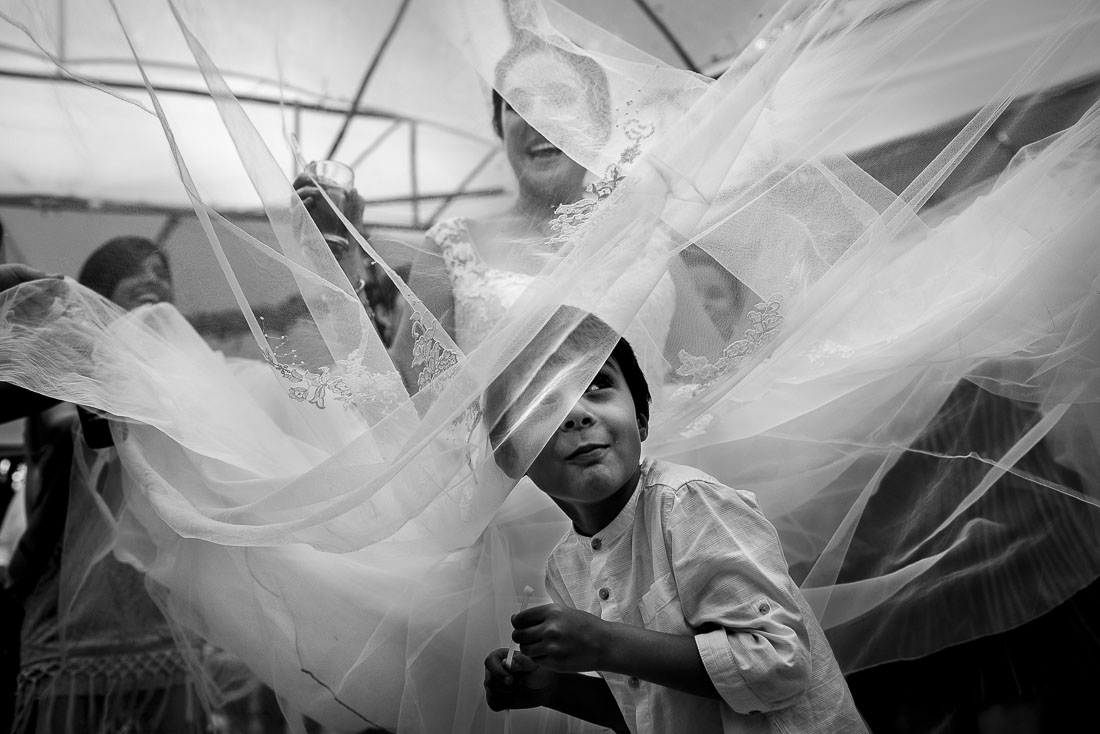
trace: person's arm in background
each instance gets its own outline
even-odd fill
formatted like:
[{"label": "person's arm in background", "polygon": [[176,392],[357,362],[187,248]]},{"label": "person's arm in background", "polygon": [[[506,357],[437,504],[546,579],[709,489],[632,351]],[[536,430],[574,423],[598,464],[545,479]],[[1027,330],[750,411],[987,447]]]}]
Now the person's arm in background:
[{"label": "person's arm in background", "polygon": [[[408,284],[427,310],[438,320],[443,328],[454,339],[454,305],[450,279],[438,243],[426,236],[423,247],[411,263]],[[349,236],[346,228],[333,213],[318,189],[306,175],[302,174],[294,180],[293,186],[320,232],[329,242],[334,254],[353,285],[361,268],[364,278],[366,274],[358,244]],[[413,333],[412,313],[392,325],[394,336],[388,351],[410,393],[417,392],[420,367],[412,365],[414,346],[418,335]],[[332,198],[350,222],[357,222],[361,217],[361,201],[353,188],[351,191],[336,192],[338,198]],[[364,303],[364,307],[370,309],[370,304]]]},{"label": "person's arm in background", "polygon": [[[58,403],[58,400],[8,383],[0,383],[0,423],[11,421],[42,411]],[[64,276],[52,275],[20,263],[0,264],[0,293],[23,283],[45,278],[59,279]]]},{"label": "person's arm in background", "polygon": [[[442,327],[453,340],[455,331],[453,290],[439,244],[430,237],[426,237],[422,248],[412,263],[408,283],[410,288],[421,301],[423,305],[439,322]],[[411,395],[419,389],[418,383],[420,368],[412,364],[414,347],[418,334],[413,333],[412,311],[406,317],[394,324],[395,336],[389,352],[391,358]]]},{"label": "person's arm in background", "polygon": [[63,537],[68,504],[71,470],[74,452],[73,428],[77,418],[73,405],[65,403],[41,414],[29,417],[25,432],[28,470],[23,499],[26,509],[26,528],[15,547],[8,566],[8,576],[4,584],[20,601],[24,601],[34,589],[48,565]]},{"label": "person's arm in background", "polygon": [[76,409],[77,415],[80,422],[85,443],[92,449],[101,449],[114,447],[114,439],[110,428],[111,418],[78,405]]},{"label": "person's arm in background", "polygon": [[59,400],[7,383],[0,383],[0,424],[26,417],[29,415],[43,411],[59,403]]},{"label": "person's arm in background", "polygon": [[9,264],[0,264],[0,292],[25,282],[45,278],[62,279],[62,275],[52,275],[20,263],[11,263]]}]

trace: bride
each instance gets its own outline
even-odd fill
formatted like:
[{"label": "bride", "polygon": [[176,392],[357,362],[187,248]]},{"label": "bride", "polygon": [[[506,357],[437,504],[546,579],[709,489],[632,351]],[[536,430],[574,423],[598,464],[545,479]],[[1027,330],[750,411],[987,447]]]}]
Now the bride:
[{"label": "bride", "polygon": [[[239,365],[211,353],[177,313],[161,305],[123,315],[70,282],[36,281],[0,295],[0,379],[113,414],[118,452],[127,466],[127,503],[112,519],[114,553],[145,572],[152,590],[177,624],[236,654],[281,695],[289,713],[308,715],[335,730],[492,731],[507,725],[482,703],[481,660],[505,641],[526,585],[541,593],[541,567],[561,521],[496,469],[480,411],[481,392],[563,302],[598,314],[621,332],[646,331],[656,393],[648,455],[700,466],[731,486],[753,492],[781,536],[788,562],[849,671],[919,657],[1038,619],[1100,576],[1100,560],[1087,532],[1096,519],[1096,474],[1086,472],[1095,443],[1097,276],[1097,154],[1100,115],[1095,106],[1067,130],[1026,149],[1001,176],[932,213],[922,207],[1015,97],[1060,82],[1067,50],[1092,47],[1100,22],[1095,7],[1065,2],[1047,4],[980,100],[981,108],[900,195],[891,192],[841,154],[846,138],[867,124],[904,74],[966,44],[1003,9],[995,2],[821,4],[778,16],[728,72],[714,82],[664,66],[554,4],[438,3],[438,19],[501,96],[501,115],[513,113],[596,177],[589,196],[559,210],[548,243],[541,219],[516,248],[514,227],[475,226],[470,238],[484,262],[467,261],[434,281],[437,294],[452,289],[456,329],[419,283],[396,283],[410,306],[410,357],[391,361],[315,227],[230,97],[215,96],[276,231],[272,242],[256,242],[195,199],[212,247],[233,262],[258,263],[266,286],[302,293],[327,354],[293,358],[293,345],[268,346],[246,288],[238,283],[239,304],[266,353],[266,364]],[[1035,407],[990,445],[934,441],[937,416],[947,402],[965,413],[967,394],[961,383]],[[914,455],[947,459],[972,453],[979,466],[944,504],[937,482],[891,484],[906,502],[882,503],[884,479]],[[1053,514],[1066,533],[1035,529],[1001,492],[1005,475],[1073,507]],[[1084,483],[1017,468],[1039,441]],[[744,296],[715,309],[701,262],[744,287]],[[221,80],[196,38],[186,37],[213,90]],[[476,336],[464,337],[462,311],[491,306],[494,318],[472,318]],[[608,91],[547,105],[541,99],[578,87]],[[518,719],[523,731],[569,727],[563,719]],[[501,65],[515,47],[545,51],[544,58]],[[586,57],[574,78],[545,57]],[[675,334],[660,302],[675,282]],[[834,103],[863,78],[869,86]],[[359,244],[394,275],[369,242]],[[517,270],[517,255],[537,254]]]}]

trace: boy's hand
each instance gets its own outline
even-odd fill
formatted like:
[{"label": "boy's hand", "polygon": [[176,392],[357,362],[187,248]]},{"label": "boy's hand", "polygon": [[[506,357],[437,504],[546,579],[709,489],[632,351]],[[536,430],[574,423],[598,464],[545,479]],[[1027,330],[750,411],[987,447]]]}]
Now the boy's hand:
[{"label": "boy's hand", "polygon": [[604,632],[607,623],[592,614],[555,604],[550,604],[528,609],[512,616],[513,630],[512,639],[520,645],[520,651],[540,665],[559,672],[585,672],[599,670],[603,650]]},{"label": "boy's hand", "polygon": [[556,679],[555,673],[538,665],[529,658],[520,653],[514,653],[510,671],[505,665],[508,649],[501,648],[490,653],[485,660],[486,671],[484,684],[487,704],[494,711],[540,707],[548,705],[553,697]]}]

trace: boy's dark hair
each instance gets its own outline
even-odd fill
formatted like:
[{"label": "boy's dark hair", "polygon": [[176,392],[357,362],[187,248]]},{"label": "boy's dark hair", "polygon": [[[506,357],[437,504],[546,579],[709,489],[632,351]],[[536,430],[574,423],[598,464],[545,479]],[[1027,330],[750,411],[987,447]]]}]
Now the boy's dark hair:
[{"label": "boy's dark hair", "polygon": [[652,398],[647,381],[640,367],[632,347],[625,338],[620,337],[608,358],[614,360],[619,367],[633,399],[636,413],[648,421]]},{"label": "boy's dark hair", "polygon": [[[484,414],[491,444],[494,449],[501,449],[512,429],[511,423],[506,418],[516,401],[538,384],[540,377],[552,375],[554,369],[568,363],[570,354],[586,353],[605,346],[612,338],[616,341],[608,359],[617,363],[632,397],[636,414],[648,421],[651,397],[647,381],[630,344],[599,317],[571,306],[562,306],[487,388],[484,397]],[[525,388],[518,394],[510,389],[517,380]],[[549,342],[558,344],[548,356],[545,351]]]}]

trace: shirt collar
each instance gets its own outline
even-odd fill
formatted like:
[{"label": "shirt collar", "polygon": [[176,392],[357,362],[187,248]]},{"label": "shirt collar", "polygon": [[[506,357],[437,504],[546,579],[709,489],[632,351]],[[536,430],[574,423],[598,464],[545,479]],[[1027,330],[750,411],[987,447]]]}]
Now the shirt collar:
[{"label": "shirt collar", "polygon": [[642,465],[637,486],[628,501],[613,520],[606,526],[590,538],[585,538],[574,530],[575,534],[582,538],[587,545],[598,538],[602,543],[606,544],[614,541],[632,526],[643,481],[648,469],[648,459]]}]

